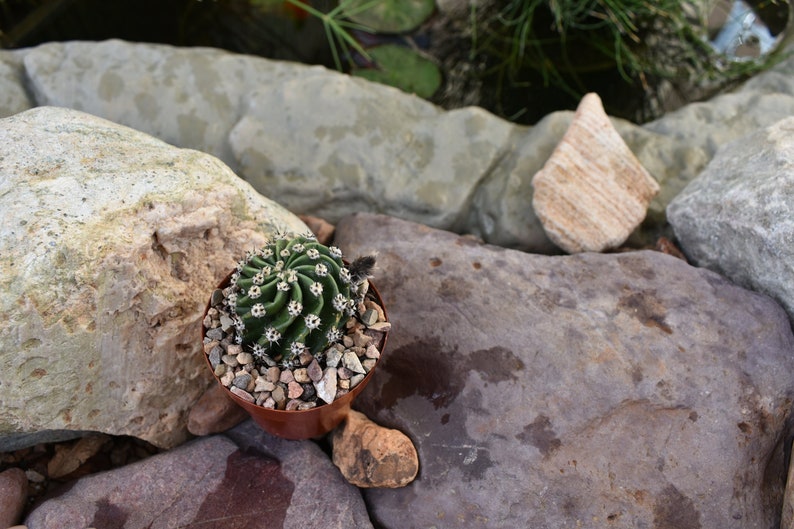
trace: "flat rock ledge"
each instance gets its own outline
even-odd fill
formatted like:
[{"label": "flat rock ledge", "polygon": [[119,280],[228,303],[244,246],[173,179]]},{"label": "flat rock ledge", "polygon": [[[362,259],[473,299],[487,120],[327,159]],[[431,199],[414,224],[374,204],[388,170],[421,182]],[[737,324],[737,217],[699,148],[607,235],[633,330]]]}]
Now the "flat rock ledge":
[{"label": "flat rock ledge", "polygon": [[345,218],[338,224],[336,242],[345,253],[379,250],[378,284],[395,328],[379,372],[357,402],[362,412],[379,424],[404,431],[416,445],[422,467],[419,477],[405,488],[364,490],[372,517],[383,527],[522,527],[549,528],[585,526],[658,527],[776,527],[779,522],[785,478],[784,447],[792,432],[789,420],[794,399],[794,339],[787,315],[771,298],[740,288],[714,273],[659,252],[645,251],[602,255],[589,253],[558,257],[538,256],[476,243],[464,237],[388,217],[362,214]]}]

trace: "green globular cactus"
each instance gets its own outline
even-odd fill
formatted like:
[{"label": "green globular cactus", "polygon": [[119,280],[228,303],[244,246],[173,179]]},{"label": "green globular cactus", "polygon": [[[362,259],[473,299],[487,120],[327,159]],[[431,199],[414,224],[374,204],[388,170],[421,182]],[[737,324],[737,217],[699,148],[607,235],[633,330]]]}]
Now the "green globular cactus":
[{"label": "green globular cactus", "polygon": [[346,321],[355,312],[358,287],[342,260],[342,252],[337,248],[324,246],[309,236],[298,236],[293,238],[278,237],[258,250],[249,253],[239,263],[231,281],[232,290],[225,300],[234,316],[238,343],[247,346],[260,363],[265,363],[266,357],[287,364],[297,355],[307,349],[313,354],[319,354],[331,344],[341,340]]}]

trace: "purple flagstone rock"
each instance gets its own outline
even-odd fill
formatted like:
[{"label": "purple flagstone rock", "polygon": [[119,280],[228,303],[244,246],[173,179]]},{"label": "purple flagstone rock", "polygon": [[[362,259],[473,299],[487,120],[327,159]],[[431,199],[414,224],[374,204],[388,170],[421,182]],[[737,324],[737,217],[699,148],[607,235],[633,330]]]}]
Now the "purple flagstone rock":
[{"label": "purple flagstone rock", "polygon": [[794,342],[786,313],[768,297],[742,289],[712,272],[657,252],[539,256],[480,244],[468,238],[384,216],[361,214],[344,218],[337,226],[336,242],[348,256],[380,251],[375,279],[394,327],[375,376],[355,405],[377,423],[404,431],[418,447],[421,474],[412,484],[401,489],[364,491],[373,521],[377,527],[397,529],[433,527],[533,528],[588,527],[720,528],[778,527],[785,475],[784,446],[792,434],[789,422],[794,390]]},{"label": "purple flagstone rock", "polygon": [[234,442],[224,435],[205,437],[131,465],[82,478],[70,485],[60,494],[42,503],[32,511],[25,522],[28,529],[87,527],[123,529],[194,528],[222,527],[226,529],[322,527],[329,529],[372,529],[360,492],[344,480],[325,453],[312,441],[286,441],[267,435],[249,420],[226,433]]}]

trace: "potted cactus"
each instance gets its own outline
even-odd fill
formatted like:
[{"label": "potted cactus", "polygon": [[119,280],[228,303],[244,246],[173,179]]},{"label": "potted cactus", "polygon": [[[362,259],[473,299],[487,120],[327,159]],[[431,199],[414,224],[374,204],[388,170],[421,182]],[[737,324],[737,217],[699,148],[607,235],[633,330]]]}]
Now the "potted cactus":
[{"label": "potted cactus", "polygon": [[347,416],[352,401],[368,382],[382,350],[390,327],[380,296],[368,280],[375,263],[374,256],[360,257],[348,265],[337,247],[321,245],[312,235],[278,236],[257,250],[249,252],[212,295],[203,321],[203,338],[206,360],[218,382],[227,390],[227,395],[249,412],[253,419],[269,433],[292,439],[317,437],[331,430]]}]

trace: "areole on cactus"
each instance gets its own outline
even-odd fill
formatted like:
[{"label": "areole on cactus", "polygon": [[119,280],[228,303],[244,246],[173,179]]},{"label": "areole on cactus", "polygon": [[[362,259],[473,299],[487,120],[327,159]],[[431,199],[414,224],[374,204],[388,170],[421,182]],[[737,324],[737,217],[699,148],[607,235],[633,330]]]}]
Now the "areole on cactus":
[{"label": "areole on cactus", "polygon": [[339,248],[322,245],[313,236],[279,237],[255,251],[249,252],[238,264],[236,272],[232,275],[230,290],[225,300],[235,320],[237,341],[252,352],[259,363],[267,363],[268,358],[286,364],[306,349],[316,356],[342,338],[344,326],[364,294],[362,286],[374,263],[374,257],[363,258],[367,263],[355,265],[353,274],[343,261]]}]

